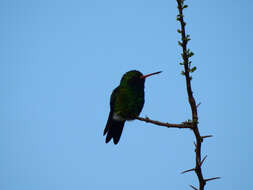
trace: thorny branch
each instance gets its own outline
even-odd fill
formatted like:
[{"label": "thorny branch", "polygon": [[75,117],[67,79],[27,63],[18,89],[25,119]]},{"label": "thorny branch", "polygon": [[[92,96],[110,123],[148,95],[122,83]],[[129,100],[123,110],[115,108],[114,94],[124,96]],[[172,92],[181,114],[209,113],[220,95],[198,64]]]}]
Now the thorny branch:
[{"label": "thorny branch", "polygon": [[185,27],[186,23],[185,24],[183,13],[183,9],[188,7],[184,4],[184,0],[177,0],[179,14],[177,16],[177,20],[180,22],[181,28],[178,32],[181,33],[181,42],[179,42],[183,50],[182,56],[183,60],[184,70],[183,74],[184,74],[186,81],[186,87],[188,96],[188,100],[191,108],[192,113],[193,131],[196,139],[196,143],[195,152],[196,153],[195,160],[195,168],[194,170],[198,178],[199,182],[199,190],[204,190],[204,186],[206,185],[206,181],[205,181],[202,173],[201,164],[201,144],[203,140],[203,139],[200,135],[198,127],[198,115],[196,102],[193,95],[191,85],[191,79],[190,73],[191,71],[189,59],[193,54],[188,48],[187,50],[187,44],[190,39],[188,34],[186,37]]},{"label": "thorny branch", "polygon": [[201,145],[204,139],[205,138],[212,137],[212,135],[201,136],[198,127],[198,108],[201,103],[197,104],[193,95],[191,84],[192,77],[189,75],[196,70],[196,66],[191,68],[191,61],[188,59],[195,54],[188,49],[187,50],[187,45],[190,40],[190,35],[186,35],[185,26],[186,24],[184,20],[183,9],[187,8],[188,6],[184,4],[184,0],[177,0],[177,6],[179,14],[177,15],[177,19],[180,23],[181,28],[177,30],[181,35],[181,41],[178,42],[182,48],[183,52],[181,55],[184,62],[179,64],[184,66],[184,71],[181,72],[185,77],[187,93],[188,95],[188,101],[190,105],[192,114],[192,120],[190,121],[184,122],[180,124],[176,124],[166,123],[149,119],[148,117],[144,118],[138,117],[136,119],[157,125],[162,126],[169,128],[177,128],[181,129],[183,128],[187,128],[192,130],[195,136],[196,141],[195,143],[195,167],[184,171],[181,173],[185,173],[193,171],[195,172],[198,178],[199,184],[199,189],[198,189],[192,185],[189,186],[195,190],[204,190],[207,181],[215,180],[216,179],[220,179],[220,177],[216,177],[204,179],[202,169],[202,165],[208,156],[204,157],[202,161],[201,156]]}]

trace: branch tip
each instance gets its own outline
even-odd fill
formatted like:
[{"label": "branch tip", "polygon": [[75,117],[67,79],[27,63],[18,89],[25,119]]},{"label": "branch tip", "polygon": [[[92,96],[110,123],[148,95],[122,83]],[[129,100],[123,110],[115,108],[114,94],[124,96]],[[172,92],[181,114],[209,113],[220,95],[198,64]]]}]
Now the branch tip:
[{"label": "branch tip", "polygon": [[212,135],[207,135],[205,136],[201,136],[201,138],[209,138],[214,136]]},{"label": "branch tip", "polygon": [[209,178],[204,180],[205,182],[218,179],[221,179],[221,177],[212,177],[214,178]]},{"label": "branch tip", "polygon": [[189,185],[192,189],[197,190],[199,190],[197,188],[192,185]]},{"label": "branch tip", "polygon": [[189,173],[187,172],[195,171],[195,168],[191,168],[193,169],[186,170],[180,173],[182,174]]},{"label": "branch tip", "polygon": [[202,143],[204,139],[207,138],[213,137],[213,135],[208,135],[204,136],[201,136],[201,141]]},{"label": "branch tip", "polygon": [[207,158],[207,154],[203,159],[200,164],[201,167],[202,165],[206,159]]},{"label": "branch tip", "polygon": [[200,102],[196,105],[197,109],[201,104],[201,102]]}]

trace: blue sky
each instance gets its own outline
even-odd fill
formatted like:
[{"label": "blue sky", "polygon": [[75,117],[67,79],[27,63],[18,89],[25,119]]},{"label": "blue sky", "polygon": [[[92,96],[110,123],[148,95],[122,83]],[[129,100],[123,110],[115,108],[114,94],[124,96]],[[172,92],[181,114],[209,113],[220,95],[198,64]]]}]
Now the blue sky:
[{"label": "blue sky", "polygon": [[[146,80],[145,103],[141,116],[148,116],[152,119],[174,123],[179,123],[192,117],[187,100],[184,78],[180,73],[182,69],[180,65],[180,49],[177,44],[180,36],[176,31],[179,26],[176,20],[176,1],[130,0],[126,1],[78,0],[46,0],[42,1],[26,0],[1,0],[0,5],[0,84],[1,88],[0,109],[0,190],[30,190],[109,189],[114,190],[123,189],[189,189],[189,184],[197,185],[197,179],[194,173],[180,175],[181,171],[191,168],[194,164],[194,135],[188,130],[168,129],[138,121],[126,122],[119,145],[105,144],[102,134],[106,123],[109,111],[109,99],[112,91],[119,83],[121,76],[127,71],[134,69],[140,70],[144,74],[161,70],[164,72]],[[249,189],[253,186],[252,175],[253,167],[252,136],[252,120],[253,95],[252,86],[253,78],[251,72],[253,68],[250,62],[252,51],[252,1],[247,0],[237,1],[199,1],[186,1],[189,6],[185,13],[188,31],[192,39],[188,45],[195,54],[192,60],[197,69],[193,77],[192,84],[196,101],[202,103],[199,108],[200,130],[202,135],[211,134],[215,137],[206,140],[203,145],[203,155],[208,155],[203,171],[206,178],[219,176],[223,179],[207,183],[207,189]]]}]

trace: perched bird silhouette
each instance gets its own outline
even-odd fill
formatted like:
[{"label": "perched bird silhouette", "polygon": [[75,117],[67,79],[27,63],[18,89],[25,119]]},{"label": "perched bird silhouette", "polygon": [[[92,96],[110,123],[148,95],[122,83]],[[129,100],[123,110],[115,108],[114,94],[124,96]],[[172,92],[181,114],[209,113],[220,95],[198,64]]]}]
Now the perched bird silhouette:
[{"label": "perched bird silhouette", "polygon": [[142,110],[144,103],[144,87],[145,79],[150,76],[161,73],[161,71],[145,75],[140,72],[136,70],[132,70],[125,73],[121,79],[119,86],[114,89],[111,95],[110,102],[110,111],[106,126],[104,130],[104,135],[107,134],[105,142],[108,143],[112,138],[114,143],[115,145],[119,142],[123,129],[126,120],[134,120],[139,115]]}]

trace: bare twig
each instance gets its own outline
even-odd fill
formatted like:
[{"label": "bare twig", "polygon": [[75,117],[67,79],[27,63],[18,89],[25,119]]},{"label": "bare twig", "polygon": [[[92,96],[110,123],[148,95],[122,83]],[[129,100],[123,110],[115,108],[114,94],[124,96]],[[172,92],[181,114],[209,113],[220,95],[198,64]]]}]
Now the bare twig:
[{"label": "bare twig", "polygon": [[195,190],[199,190],[197,188],[192,185],[188,185]]},{"label": "bare twig", "polygon": [[202,165],[206,159],[207,158],[207,154],[203,159],[200,164],[201,167]]},{"label": "bare twig", "polygon": [[213,137],[213,135],[208,135],[204,136],[201,136],[202,139],[207,138]]},{"label": "bare twig", "polygon": [[169,128],[178,128],[180,129],[185,128],[192,129],[192,123],[190,122],[184,122],[180,124],[174,124],[162,122],[154,120],[152,120],[147,117],[143,118],[142,117],[138,117],[135,119],[142,121],[146,121],[144,122],[151,123],[156,125],[163,126]]},{"label": "bare twig", "polygon": [[186,171],[181,172],[181,174],[184,174],[195,170],[195,168],[191,168],[193,169],[184,170]]},{"label": "bare twig", "polygon": [[222,177],[215,177],[211,178],[205,179],[206,183],[208,181],[219,179]]}]

